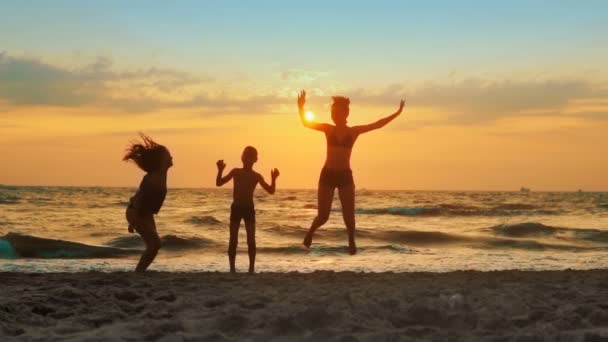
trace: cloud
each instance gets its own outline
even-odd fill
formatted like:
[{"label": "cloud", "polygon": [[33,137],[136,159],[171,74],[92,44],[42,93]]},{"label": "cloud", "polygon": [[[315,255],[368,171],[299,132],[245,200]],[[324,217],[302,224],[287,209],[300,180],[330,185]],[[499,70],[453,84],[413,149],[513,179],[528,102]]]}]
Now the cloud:
[{"label": "cloud", "polygon": [[[140,131],[144,134],[153,136],[164,135],[174,135],[197,134],[205,133],[210,132],[217,132],[218,126],[214,126],[212,127],[182,127],[160,128],[156,128],[140,130],[128,130],[114,131],[104,132],[96,134],[96,136],[111,137],[130,138],[137,139]],[[219,128],[229,128],[234,126],[224,125]]]},{"label": "cloud", "polygon": [[[305,86],[313,96],[311,104],[319,103],[321,96],[329,103],[329,96],[337,92],[336,81],[330,78],[331,72],[300,69],[289,69],[279,73],[273,84],[265,84],[263,79],[252,84],[260,93],[242,94],[238,92],[228,93],[232,86],[219,80],[174,69],[153,67],[119,71],[112,60],[102,56],[80,68],[68,68],[50,64],[39,59],[13,56],[0,52],[0,112],[6,112],[10,106],[48,106],[71,107],[87,106],[106,107],[129,112],[143,113],[167,109],[187,109],[204,115],[284,113],[293,109],[296,91]],[[583,79],[512,80],[481,78],[469,78],[458,80],[450,79],[413,84],[393,84],[383,89],[347,89],[340,87],[339,93],[350,97],[355,105],[382,106],[397,106],[399,100],[407,95],[408,107],[427,107],[439,114],[435,118],[423,118],[420,125],[443,124],[487,124],[506,118],[574,115],[584,120],[608,120],[608,86]]]},{"label": "cloud", "polygon": [[[459,81],[447,82],[430,82],[409,88],[404,85],[392,85],[380,92],[371,92],[359,89],[350,94],[353,99],[364,104],[383,105],[395,103],[401,98],[407,96],[409,106],[420,106],[434,108],[446,114],[444,120],[447,123],[462,124],[476,124],[492,122],[504,118],[535,116],[557,116],[566,115],[565,111],[578,101],[585,100],[588,107],[593,105],[600,106],[605,105],[608,100],[608,89],[604,86],[581,80],[546,80],[530,81],[492,80],[471,78]],[[579,113],[582,118],[593,113],[582,109]],[[593,110],[594,117],[601,117]]]},{"label": "cloud", "polygon": [[40,105],[76,106],[91,102],[95,99],[95,92],[91,92],[91,86],[95,85],[91,80],[72,72],[35,60],[15,58],[1,52],[0,57],[0,98],[13,105]]},{"label": "cloud", "polygon": [[[6,53],[0,53],[0,102],[7,106],[49,106],[68,107],[89,106],[108,107],[131,112],[144,112],[175,108],[192,108],[210,114],[274,112],[274,107],[288,103],[293,103],[293,99],[274,94],[266,95],[234,96],[219,92],[221,89],[212,78],[198,76],[174,69],[153,67],[133,70],[115,70],[113,61],[105,57],[100,57],[81,68],[70,69],[50,64],[38,59],[11,56]],[[216,93],[212,96],[209,87]]]},{"label": "cloud", "polygon": [[330,72],[324,71],[306,70],[304,69],[293,68],[291,69],[285,70],[279,73],[279,77],[282,81],[286,81],[302,83],[308,83],[316,80],[330,76],[331,74]]},{"label": "cloud", "polygon": [[159,106],[165,103],[158,94],[171,95],[184,91],[189,87],[214,81],[207,77],[199,77],[188,73],[166,68],[150,68],[122,71],[113,70],[113,63],[109,58],[101,57],[82,68],[70,69],[56,66],[37,59],[10,56],[6,53],[0,53],[0,100],[12,106],[27,105],[39,105],[72,107],[85,105],[108,106],[118,107],[127,110],[144,110]]},{"label": "cloud", "polygon": [[575,113],[576,116],[591,120],[598,121],[608,121],[608,109],[604,110],[606,111],[587,111]]}]

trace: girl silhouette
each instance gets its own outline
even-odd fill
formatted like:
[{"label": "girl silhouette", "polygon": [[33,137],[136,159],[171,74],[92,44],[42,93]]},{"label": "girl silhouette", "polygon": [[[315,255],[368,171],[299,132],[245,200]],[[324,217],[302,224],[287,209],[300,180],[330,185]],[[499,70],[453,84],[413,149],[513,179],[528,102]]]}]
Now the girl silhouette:
[{"label": "girl silhouette", "polygon": [[140,133],[142,143],[133,142],[122,159],[126,161],[132,161],[142,170],[146,173],[137,192],[130,200],[126,213],[126,217],[129,225],[127,230],[131,233],[137,232],[143,239],[146,247],[136,267],[136,272],[144,272],[155,258],[161,246],[161,241],[157,231],[154,216],[161,209],[167,193],[167,171],[173,164],[173,159],[169,151],[165,146],[157,144],[149,137]]}]

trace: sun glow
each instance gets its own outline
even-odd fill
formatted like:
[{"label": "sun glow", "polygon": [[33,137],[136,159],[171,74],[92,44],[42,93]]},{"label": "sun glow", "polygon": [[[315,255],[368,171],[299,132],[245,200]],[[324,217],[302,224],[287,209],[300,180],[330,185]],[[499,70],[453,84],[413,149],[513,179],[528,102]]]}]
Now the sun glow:
[{"label": "sun glow", "polygon": [[312,121],[314,118],[314,113],[311,111],[307,111],[305,114],[305,119],[308,121]]}]

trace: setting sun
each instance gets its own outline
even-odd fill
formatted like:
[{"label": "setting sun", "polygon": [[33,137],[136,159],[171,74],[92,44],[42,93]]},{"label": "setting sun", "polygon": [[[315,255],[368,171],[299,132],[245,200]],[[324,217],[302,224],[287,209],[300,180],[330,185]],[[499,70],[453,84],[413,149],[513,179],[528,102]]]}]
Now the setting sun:
[{"label": "setting sun", "polygon": [[314,113],[311,111],[307,111],[305,114],[305,116],[306,120],[311,121],[314,119]]}]

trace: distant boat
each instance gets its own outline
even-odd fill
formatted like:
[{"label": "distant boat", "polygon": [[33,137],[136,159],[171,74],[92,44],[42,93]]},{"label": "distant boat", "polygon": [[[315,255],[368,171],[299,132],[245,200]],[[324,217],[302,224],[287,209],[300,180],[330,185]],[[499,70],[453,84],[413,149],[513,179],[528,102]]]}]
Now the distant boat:
[{"label": "distant boat", "polygon": [[520,190],[521,193],[529,194],[531,191],[530,189],[525,187],[521,187]]}]

